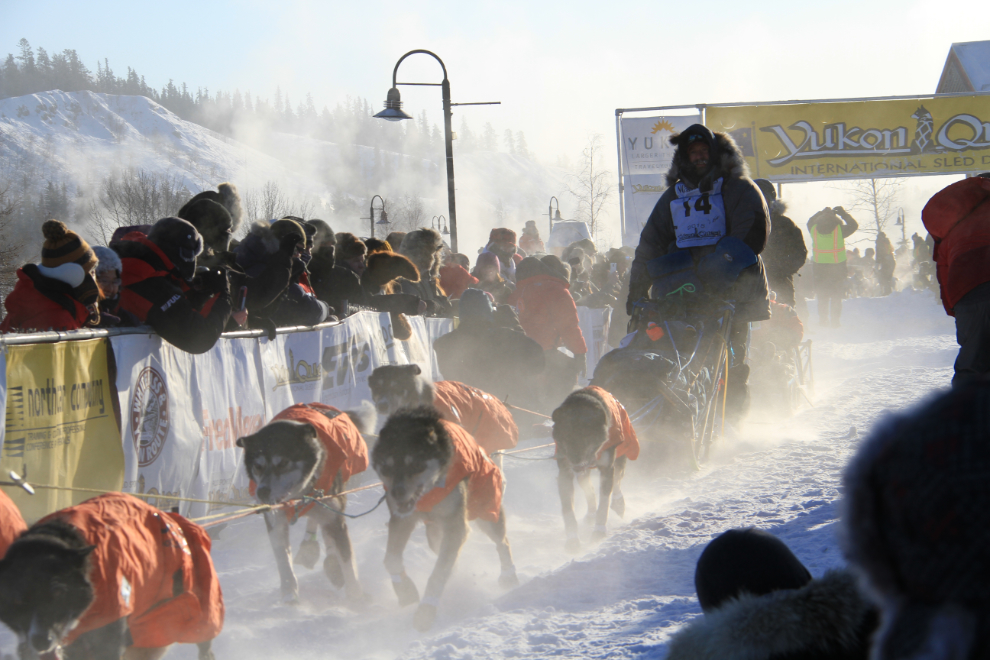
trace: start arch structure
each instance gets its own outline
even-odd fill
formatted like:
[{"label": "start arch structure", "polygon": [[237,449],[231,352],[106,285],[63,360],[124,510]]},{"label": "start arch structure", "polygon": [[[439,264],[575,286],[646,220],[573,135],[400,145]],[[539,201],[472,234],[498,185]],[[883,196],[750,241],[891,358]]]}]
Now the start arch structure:
[{"label": "start arch structure", "polygon": [[696,122],[733,137],[745,156],[752,177],[783,183],[990,172],[990,92],[969,93],[890,97],[689,105],[615,109],[623,245],[636,246],[645,222],[667,185],[665,177],[675,151],[668,138]]}]

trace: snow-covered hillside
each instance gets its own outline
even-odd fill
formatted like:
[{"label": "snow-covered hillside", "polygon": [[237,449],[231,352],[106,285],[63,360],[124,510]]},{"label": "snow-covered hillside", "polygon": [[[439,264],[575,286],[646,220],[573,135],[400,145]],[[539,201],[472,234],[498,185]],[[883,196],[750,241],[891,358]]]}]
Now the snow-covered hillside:
[{"label": "snow-covered hillside", "polygon": [[[371,147],[342,146],[301,136],[245,130],[250,142],[240,142],[182,119],[146,97],[55,91],[0,100],[0,174],[28,178],[39,187],[49,180],[65,184],[73,195],[92,195],[110,171],[130,167],[177,177],[193,194],[227,179],[236,182],[243,191],[258,191],[268,182],[277,182],[288,198],[330,204],[332,191],[363,198],[372,187],[371,178],[377,159],[389,160],[386,177],[373,192],[397,195],[400,190],[422,199],[426,219],[447,212],[446,179],[442,152],[432,161],[394,153],[377,154]],[[455,153],[455,166],[462,251],[476,247],[499,222],[494,212],[500,201],[506,213],[503,222],[519,228],[526,219],[537,219],[552,195],[562,194],[566,172],[508,154],[480,152]],[[348,229],[359,231],[365,228],[356,217],[339,218]]]},{"label": "snow-covered hillside", "polygon": [[[588,544],[576,558],[565,554],[553,460],[506,460],[508,532],[523,585],[506,594],[497,589],[498,561],[490,540],[474,529],[440,603],[436,629],[422,636],[412,628],[413,608],[399,609],[383,561],[387,532],[385,507],[349,523],[362,583],[373,599],[367,607],[353,610],[319,570],[300,570],[301,606],[279,605],[279,581],[262,520],[251,516],[224,530],[212,548],[227,602],[227,623],[215,646],[218,658],[281,660],[391,658],[442,660],[478,658],[663,658],[670,635],[700,613],[693,586],[694,565],[707,542],[727,528],[756,525],[781,537],[816,577],[843,563],[836,539],[841,470],[874,423],[886,410],[903,408],[949,383],[956,349],[952,324],[931,292],[905,291],[886,298],[846,300],[842,330],[812,330],[816,379],[815,403],[790,419],[752,418],[738,434],[719,445],[712,460],[696,472],[668,474],[630,463],[624,488],[627,506],[626,521],[613,520],[609,537],[598,546]],[[406,549],[406,569],[421,588],[435,561],[420,528]],[[381,495],[373,489],[353,496],[348,511],[370,510]],[[195,647],[173,649],[170,657],[195,659]],[[10,634],[0,632],[0,652],[12,650]],[[294,547],[302,540],[302,524],[292,529]],[[548,457],[547,449],[523,456]]]}]

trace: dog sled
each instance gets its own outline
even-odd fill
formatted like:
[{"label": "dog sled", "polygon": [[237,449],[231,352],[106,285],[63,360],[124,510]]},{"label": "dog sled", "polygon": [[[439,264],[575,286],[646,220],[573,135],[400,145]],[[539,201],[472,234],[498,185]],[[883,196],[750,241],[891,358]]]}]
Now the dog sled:
[{"label": "dog sled", "polygon": [[591,383],[609,391],[622,402],[641,436],[655,441],[662,449],[661,453],[684,454],[696,464],[708,458],[711,447],[725,431],[727,403],[731,408],[733,396],[741,395],[730,386],[732,376],[746,378],[743,351],[732,331],[736,307],[734,300],[740,290],[736,283],[742,270],[758,263],[755,254],[741,241],[730,237],[719,242],[715,251],[696,266],[688,250],[678,251],[650,261],[647,268],[653,280],[652,298],[636,303],[630,334],[622,346],[605,355],[597,366]]}]

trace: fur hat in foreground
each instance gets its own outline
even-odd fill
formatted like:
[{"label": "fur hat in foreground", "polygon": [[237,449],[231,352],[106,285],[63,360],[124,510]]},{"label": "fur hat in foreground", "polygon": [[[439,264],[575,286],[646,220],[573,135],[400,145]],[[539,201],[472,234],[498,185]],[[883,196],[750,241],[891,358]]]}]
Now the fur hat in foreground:
[{"label": "fur hat in foreground", "polygon": [[858,591],[855,577],[848,572],[833,571],[799,589],[782,590],[759,596],[744,594],[713,611],[693,620],[673,637],[669,643],[667,660],[746,660],[783,657],[845,658],[866,657],[866,644],[873,621],[869,604]]},{"label": "fur hat in foreground", "polygon": [[415,265],[405,256],[389,252],[376,252],[368,256],[366,269],[361,277],[361,283],[367,290],[376,290],[399,278],[403,278],[412,282],[418,282],[420,278],[419,272]]},{"label": "fur hat in foreground", "polygon": [[209,190],[201,192],[191,198],[178,212],[178,217],[192,221],[191,217],[186,217],[191,214],[190,207],[199,200],[206,199],[219,204],[229,213],[232,221],[232,231],[236,232],[243,220],[243,209],[239,193],[234,183],[225,182],[218,185],[218,191]]},{"label": "fur hat in foreground", "polygon": [[441,234],[437,230],[430,228],[421,228],[407,233],[403,239],[398,252],[408,257],[419,269],[421,277],[425,270],[433,279],[437,278],[441,260],[440,253],[444,246]]},{"label": "fur hat in foreground", "polygon": [[882,609],[882,626],[874,640],[872,657],[878,660],[901,658],[970,658],[972,649],[990,649],[990,430],[990,381],[972,383],[940,394],[909,411],[889,416],[878,424],[847,467],[844,477],[843,546],[852,567],[861,574],[870,595]]}]

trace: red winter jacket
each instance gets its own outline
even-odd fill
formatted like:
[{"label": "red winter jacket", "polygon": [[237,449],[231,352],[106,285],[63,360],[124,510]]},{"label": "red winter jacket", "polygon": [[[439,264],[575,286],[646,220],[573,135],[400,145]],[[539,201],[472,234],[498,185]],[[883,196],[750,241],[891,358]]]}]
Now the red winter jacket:
[{"label": "red winter jacket", "polygon": [[71,296],[72,290],[69,284],[43,276],[36,265],[29,264],[16,271],[17,281],[13,290],[7,297],[5,303],[7,315],[0,324],[0,332],[5,333],[16,331],[44,331],[53,330],[62,331],[75,330],[83,327],[89,316],[88,309]]},{"label": "red winter jacket", "polygon": [[122,262],[121,308],[134,315],[140,322],[149,324],[164,340],[189,353],[200,354],[211,349],[223,331],[231,311],[230,294],[205,295],[192,290],[179,275],[171,261],[161,249],[140,232],[132,232],[124,237],[117,246]]},{"label": "red winter jacket", "polygon": [[429,512],[453,491],[461,481],[467,479],[468,499],[467,504],[469,521],[480,518],[494,522],[498,522],[502,496],[502,475],[499,469],[486,455],[471,435],[460,426],[453,422],[441,420],[454,443],[454,457],[443,484],[434,488],[425,494],[418,500],[416,508],[421,512]]},{"label": "red winter jacket", "polygon": [[507,407],[495,397],[481,390],[456,381],[439,381],[434,384],[435,394],[434,406],[444,419],[457,423],[467,430],[475,439],[480,447],[489,455],[494,451],[510,449],[516,446],[518,439],[518,428]]},{"label": "red winter jacket", "polygon": [[211,539],[203,528],[177,514],[167,513],[126,494],[112,493],[96,497],[43,518],[42,522],[57,519],[73,525],[95,549],[90,556],[91,568],[89,576],[95,591],[95,600],[65,640],[69,644],[83,634],[127,617],[129,630],[136,648],[159,648],[175,643],[201,643],[214,639],[222,629],[225,611],[221,589],[210,555]]},{"label": "red winter jacket", "polygon": [[0,490],[0,559],[2,559],[10,545],[28,528],[17,506],[6,493]]},{"label": "red winter jacket", "polygon": [[927,203],[922,213],[923,223],[935,241],[934,256],[943,305],[949,315],[954,316],[954,308],[960,299],[977,286],[990,280],[990,179],[974,177],[954,183],[934,195]]},{"label": "red winter jacket", "polygon": [[508,303],[519,310],[519,320],[526,334],[540,344],[544,350],[550,350],[562,345],[576,355],[587,353],[587,346],[580,327],[575,302],[569,291],[569,285],[561,279],[551,275],[542,274],[524,279],[517,283],[516,290],[508,297]]},{"label": "red winter jacket", "polygon": [[458,264],[450,264],[440,268],[439,272],[440,286],[451,300],[460,298],[465,290],[473,287],[479,283],[479,279],[472,275],[462,266]]},{"label": "red winter jacket", "polygon": [[[319,439],[327,451],[327,456],[323,469],[314,485],[314,489],[328,495],[339,472],[343,484],[352,476],[366,470],[369,463],[367,446],[359,430],[349,416],[330,406],[319,403],[294,404],[276,415],[271,421],[284,420],[309,423],[315,428]],[[306,514],[316,503],[309,503],[284,510],[292,522]],[[255,495],[256,484],[252,481],[249,486],[250,495]],[[323,411],[341,413],[331,419]]]}]

